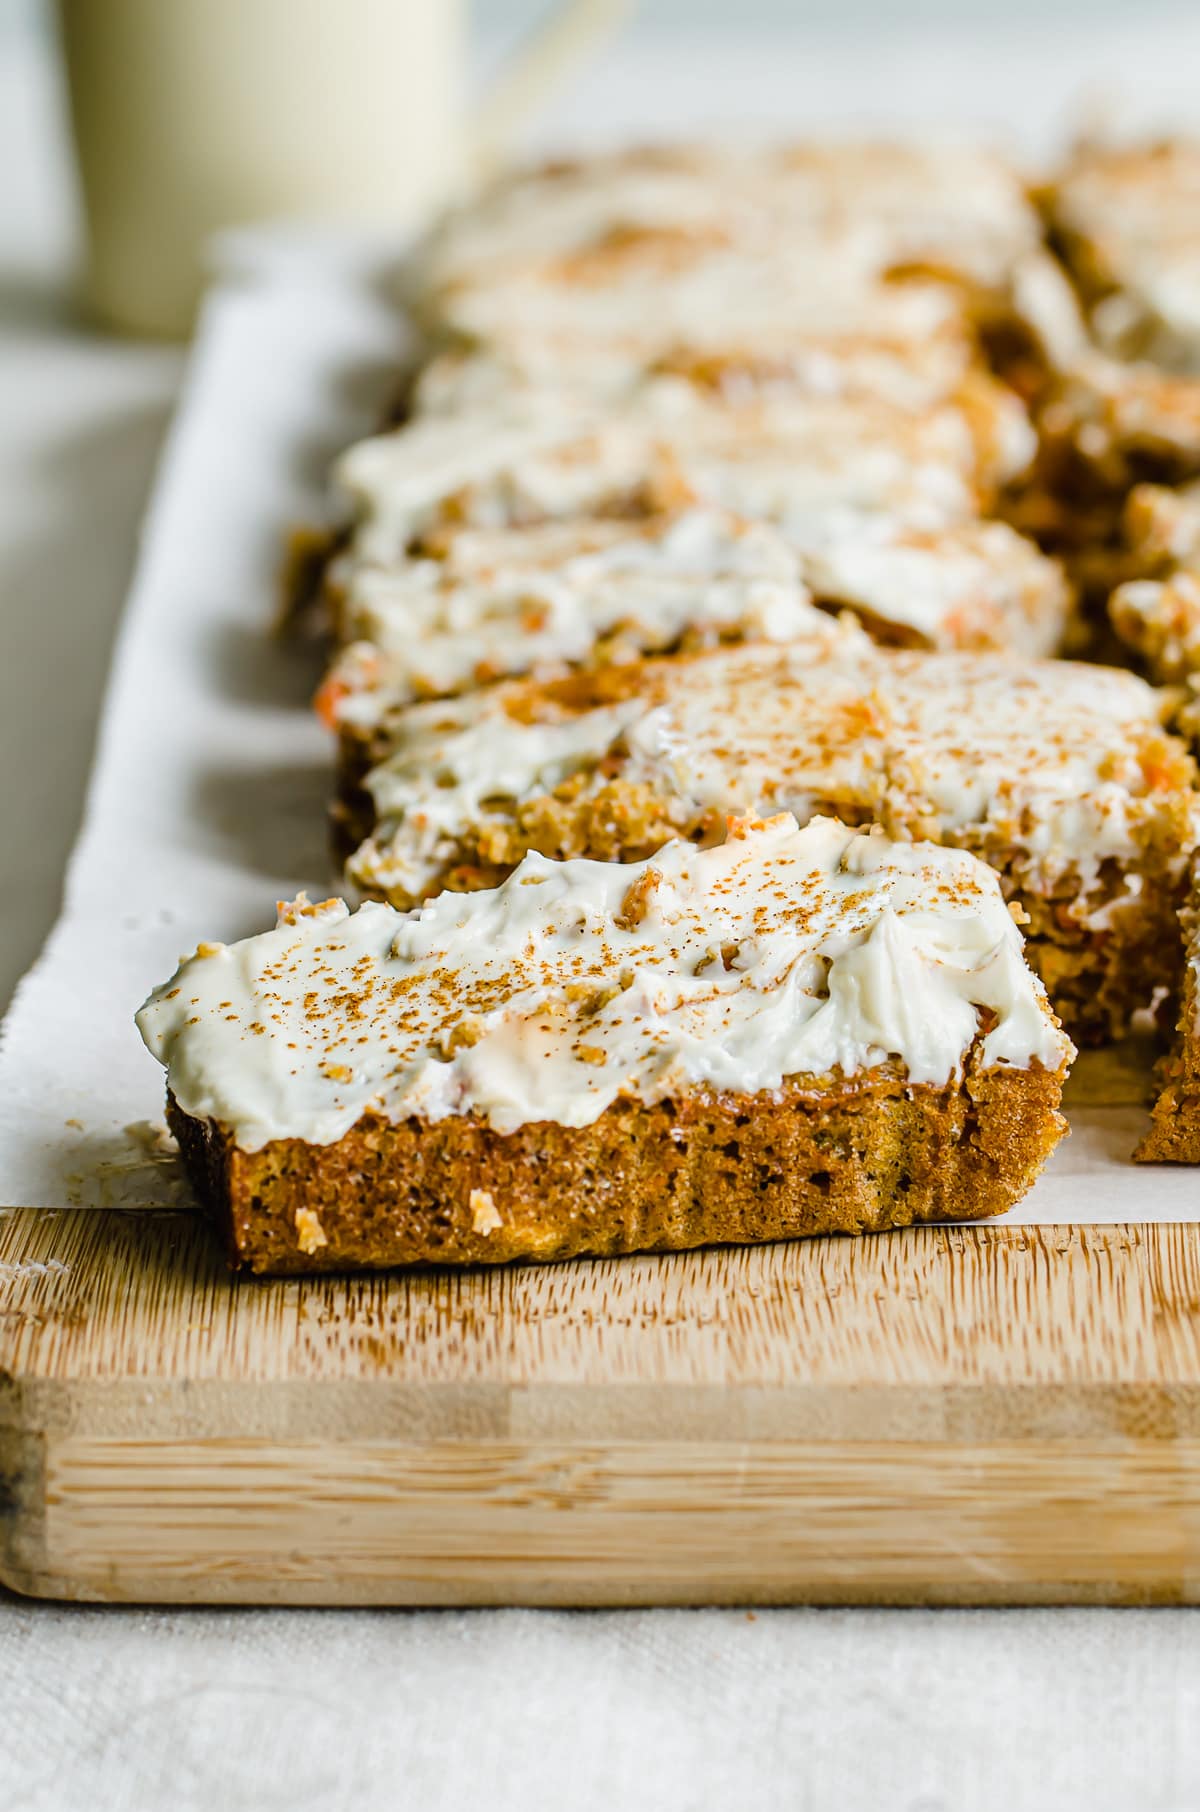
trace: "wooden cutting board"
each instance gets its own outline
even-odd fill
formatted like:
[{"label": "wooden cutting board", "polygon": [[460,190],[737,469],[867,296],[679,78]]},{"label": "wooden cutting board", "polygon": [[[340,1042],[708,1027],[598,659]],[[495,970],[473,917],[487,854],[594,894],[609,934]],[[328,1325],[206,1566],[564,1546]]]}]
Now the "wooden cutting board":
[{"label": "wooden cutting board", "polygon": [[200,1219],[180,1212],[12,1211],[0,1214],[0,1575],[19,1592],[80,1599],[335,1604],[610,1604],[720,1601],[1183,1602],[1200,1599],[1200,1226],[939,1229],[888,1236],[516,1270],[266,1282],[228,1277]]}]

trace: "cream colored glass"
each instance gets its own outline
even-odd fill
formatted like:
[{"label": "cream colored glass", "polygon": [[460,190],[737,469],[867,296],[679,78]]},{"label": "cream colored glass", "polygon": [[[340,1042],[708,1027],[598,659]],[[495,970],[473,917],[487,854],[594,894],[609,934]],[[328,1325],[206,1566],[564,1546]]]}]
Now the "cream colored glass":
[{"label": "cream colored glass", "polygon": [[466,21],[462,0],[58,0],[88,238],[87,294],[94,312],[113,325],[135,332],[175,335],[187,332],[203,284],[205,244],[219,228],[270,218],[299,217],[405,228],[417,225],[480,161],[495,152],[552,80],[623,11],[622,0],[582,0],[557,8],[538,39],[514,62],[468,126],[463,107]]}]

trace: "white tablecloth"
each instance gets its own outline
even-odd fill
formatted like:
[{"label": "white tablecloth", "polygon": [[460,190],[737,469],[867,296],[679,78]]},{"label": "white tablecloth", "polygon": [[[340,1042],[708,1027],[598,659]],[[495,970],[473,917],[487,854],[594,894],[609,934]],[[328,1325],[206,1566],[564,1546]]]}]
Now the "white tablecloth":
[{"label": "white tablecloth", "polygon": [[[0,1806],[7,1812],[365,1808],[652,1807],[657,1812],[770,1804],[811,1812],[993,1812],[1016,1807],[1177,1812],[1200,1805],[1200,1627],[1188,1612],[655,1612],[619,1614],[113,1611],[27,1605],[0,1595]],[[180,370],[176,353],[97,340],[73,325],[63,297],[73,230],[57,102],[43,46],[9,29],[0,3],[0,609],[7,657],[1,664],[0,995],[6,995],[47,930],[80,808],[107,649],[136,548],[136,526]],[[1030,147],[1048,141],[1060,102],[1123,93],[1133,117],[1178,116],[1191,98],[1200,34],[1183,11],[1128,6],[1084,32],[1047,23],[1021,46],[996,33],[882,40],[874,33],[802,47],[745,42],[719,50],[641,40],[608,60],[560,107],[555,126],[586,136],[767,119],[804,126],[929,123],[1008,126]]]}]

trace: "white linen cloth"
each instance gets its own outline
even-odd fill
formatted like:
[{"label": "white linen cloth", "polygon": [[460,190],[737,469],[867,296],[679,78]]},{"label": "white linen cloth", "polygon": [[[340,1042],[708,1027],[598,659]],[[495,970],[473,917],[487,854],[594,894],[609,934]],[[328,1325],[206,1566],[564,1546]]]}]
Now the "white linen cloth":
[{"label": "white linen cloth", "polygon": [[863,1611],[442,1612],[121,1612],[12,1605],[0,1608],[0,1693],[4,1700],[0,1795],[7,1812],[639,1812],[1190,1812],[1200,1803],[1200,1653],[1195,1615],[1180,1611],[879,1612]]}]

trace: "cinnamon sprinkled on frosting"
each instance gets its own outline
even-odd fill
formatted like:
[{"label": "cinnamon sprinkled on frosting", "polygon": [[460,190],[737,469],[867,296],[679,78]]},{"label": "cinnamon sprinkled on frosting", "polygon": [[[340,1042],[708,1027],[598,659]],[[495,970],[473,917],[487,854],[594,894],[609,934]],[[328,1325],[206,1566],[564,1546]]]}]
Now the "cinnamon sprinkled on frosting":
[{"label": "cinnamon sprinkled on frosting", "polygon": [[1059,1067],[1071,1052],[1021,954],[1021,940],[992,873],[971,855],[924,845],[901,846],[823,818],[802,829],[784,815],[733,823],[727,843],[704,852],[677,841],[634,867],[528,856],[507,883],[489,893],[443,895],[407,915],[372,903],[351,914],[341,902],[283,913],[275,930],[187,962],[143,1006],[137,1023],[183,1111],[228,1126],[244,1150],[284,1137],[332,1144],[366,1113],[434,1120],[471,1113],[503,1133],[535,1119],[587,1126],[622,1094],[651,1103],[697,1085],[748,1093],[777,1088],[785,1078],[850,1074],[895,1059],[914,1083],[945,1084],[982,1031],[984,1063]]},{"label": "cinnamon sprinkled on frosting", "polygon": [[707,813],[790,810],[802,819],[823,810],[859,821],[880,821],[891,834],[950,840],[1024,864],[1028,884],[1047,889],[1069,874],[1079,918],[1091,910],[1088,894],[1107,858],[1130,863],[1156,835],[1177,851],[1177,871],[1200,836],[1200,803],[1191,793],[1195,771],[1183,746],[1160,727],[1171,700],[1128,672],[1069,662],[1019,662],[1000,656],[908,653],[879,649],[850,625],[835,640],[780,648],[749,646],[622,670],[625,695],[594,709],[571,709],[566,688],[513,685],[396,714],[396,753],[367,777],[379,817],[375,833],[352,860],[350,874],[366,886],[420,895],[455,855],[457,842],[577,776],[585,797],[613,779],[649,789],[683,831]]}]

